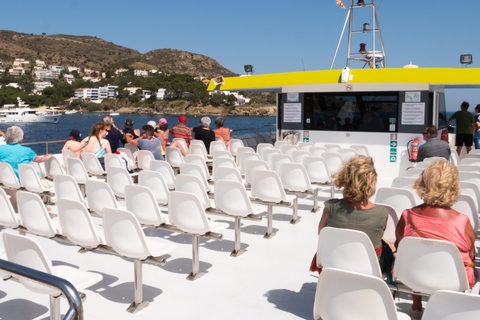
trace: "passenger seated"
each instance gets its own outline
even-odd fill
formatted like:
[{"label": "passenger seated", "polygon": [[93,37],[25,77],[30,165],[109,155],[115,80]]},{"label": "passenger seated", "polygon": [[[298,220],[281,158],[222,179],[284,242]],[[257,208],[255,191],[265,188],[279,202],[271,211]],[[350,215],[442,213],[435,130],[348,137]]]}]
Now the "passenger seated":
[{"label": "passenger seated", "polygon": [[[424,203],[411,209],[403,211],[396,229],[396,247],[403,237],[417,237],[449,241],[456,245],[461,253],[470,287],[474,287],[474,265],[472,261],[475,259],[475,235],[469,219],[466,215],[456,211],[450,207],[457,201],[461,191],[459,184],[457,168],[447,160],[436,160],[429,165],[415,182],[413,187]],[[411,316],[415,319],[421,319],[422,311],[421,296],[413,295],[413,302]]]}]

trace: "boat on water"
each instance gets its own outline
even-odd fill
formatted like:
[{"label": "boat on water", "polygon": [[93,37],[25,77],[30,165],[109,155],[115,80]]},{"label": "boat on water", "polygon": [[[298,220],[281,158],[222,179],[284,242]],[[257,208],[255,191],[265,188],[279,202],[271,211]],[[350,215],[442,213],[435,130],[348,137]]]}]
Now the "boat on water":
[{"label": "boat on water", "polygon": [[0,110],[0,123],[58,123],[61,115],[57,109],[35,110],[29,107],[29,105],[24,103],[20,98],[17,97],[18,103],[17,105],[11,104],[4,105]]},{"label": "boat on water", "polygon": [[67,110],[63,113],[66,115],[76,114],[77,112],[77,110]]}]

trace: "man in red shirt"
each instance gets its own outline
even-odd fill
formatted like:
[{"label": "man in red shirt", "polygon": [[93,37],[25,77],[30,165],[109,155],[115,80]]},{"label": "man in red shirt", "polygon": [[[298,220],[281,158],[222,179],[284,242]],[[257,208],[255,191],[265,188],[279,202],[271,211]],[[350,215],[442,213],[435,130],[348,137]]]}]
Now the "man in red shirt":
[{"label": "man in red shirt", "polygon": [[186,117],[182,116],[178,118],[178,125],[170,129],[170,134],[171,132],[173,134],[173,138],[184,138],[187,144],[188,145],[192,139],[192,137],[191,128],[187,127],[186,124],[187,120]]}]

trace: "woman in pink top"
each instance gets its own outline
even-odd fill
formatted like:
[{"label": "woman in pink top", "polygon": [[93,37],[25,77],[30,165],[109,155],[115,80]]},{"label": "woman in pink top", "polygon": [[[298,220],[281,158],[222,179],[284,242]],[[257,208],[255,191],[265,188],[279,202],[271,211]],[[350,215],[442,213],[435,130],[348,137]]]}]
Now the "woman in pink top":
[{"label": "woman in pink top", "polygon": [[[403,237],[421,237],[449,241],[456,245],[461,253],[470,287],[474,287],[474,266],[473,261],[475,257],[475,237],[474,232],[468,217],[450,207],[457,201],[461,191],[459,184],[458,173],[457,168],[448,161],[444,160],[436,160],[427,167],[422,174],[415,182],[413,186],[419,196],[423,199],[424,203],[411,209],[404,210],[396,228],[396,248]],[[421,296],[413,295],[413,302],[411,314],[412,318],[420,319],[422,314]]]}]

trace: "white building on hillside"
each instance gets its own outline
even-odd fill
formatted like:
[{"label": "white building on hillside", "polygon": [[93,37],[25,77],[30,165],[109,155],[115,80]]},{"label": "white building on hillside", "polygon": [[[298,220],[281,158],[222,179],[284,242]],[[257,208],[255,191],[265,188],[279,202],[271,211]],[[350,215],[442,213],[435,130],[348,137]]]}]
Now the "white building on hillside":
[{"label": "white building on hillside", "polygon": [[42,68],[46,67],[46,65],[44,61],[40,60],[35,60],[35,64],[37,67],[41,67]]},{"label": "white building on hillside", "polygon": [[62,80],[70,84],[71,84],[75,81],[75,77],[73,75],[65,74],[64,75]]},{"label": "white building on hillside", "polygon": [[165,100],[163,99],[167,98],[166,93],[166,89],[164,88],[159,88],[157,92],[157,99],[161,100]]},{"label": "white building on hillside", "polygon": [[234,104],[237,105],[242,105],[250,102],[252,100],[249,98],[247,98],[237,92],[225,91],[210,91],[210,95],[220,94],[222,93],[226,95],[226,96],[230,95],[234,95],[237,100],[236,101]]},{"label": "white building on hillside", "polygon": [[136,76],[140,76],[144,77],[148,76],[148,71],[144,70],[134,70],[134,75]]},{"label": "white building on hillside", "polygon": [[100,103],[103,99],[110,98],[115,98],[115,92],[118,87],[116,86],[105,86],[107,87],[93,88],[80,88],[75,90],[75,98],[78,100],[83,100],[100,101]]},{"label": "white building on hillside", "polygon": [[60,72],[64,70],[64,67],[62,66],[55,66],[51,65],[50,64],[49,69],[53,71],[56,71]]},{"label": "white building on hillside", "polygon": [[24,59],[16,58],[13,63],[13,64],[14,67],[18,66],[22,66],[29,65],[30,62]]},{"label": "white building on hillside", "polygon": [[15,76],[24,75],[25,73],[25,69],[22,67],[15,67],[11,69],[9,69],[9,74],[13,76]]},{"label": "white building on hillside", "polygon": [[37,69],[39,70],[35,70],[34,75],[35,73],[35,77],[41,80],[54,79],[58,79],[60,73],[59,71],[49,70],[45,70]]},{"label": "white building on hillside", "polygon": [[20,88],[19,84],[17,83],[10,83],[6,85],[7,87]]},{"label": "white building on hillside", "polygon": [[71,66],[67,67],[68,72],[70,73],[75,71],[80,72],[81,70],[80,68],[76,67],[69,67]]},{"label": "white building on hillside", "polygon": [[48,81],[45,81],[41,82],[33,82],[34,86],[34,93],[41,93],[45,88],[49,87],[53,87],[52,83]]}]

